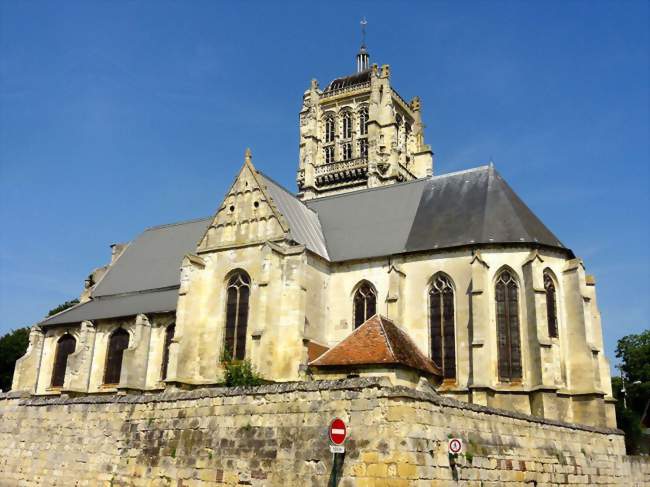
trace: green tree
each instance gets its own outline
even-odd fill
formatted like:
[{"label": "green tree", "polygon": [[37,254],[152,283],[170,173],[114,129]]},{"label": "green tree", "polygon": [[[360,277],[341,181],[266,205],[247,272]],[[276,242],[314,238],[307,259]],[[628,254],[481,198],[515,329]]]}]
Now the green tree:
[{"label": "green tree", "polygon": [[26,353],[29,337],[29,328],[19,328],[6,334],[0,338],[0,389],[7,392],[11,386],[16,360]]},{"label": "green tree", "polygon": [[[29,328],[20,328],[0,337],[0,389],[7,392],[11,387],[16,360],[25,354],[29,340]],[[65,310],[79,303],[79,299],[73,299],[63,303],[50,310],[47,315],[48,317]]]},{"label": "green tree", "polygon": [[[643,442],[642,428],[640,422],[646,406],[650,400],[650,329],[638,334],[627,335],[617,342],[616,356],[620,361],[620,368],[625,379],[625,388],[620,377],[612,377],[612,385],[614,397],[618,399],[616,406],[617,421],[618,427],[624,431],[627,450],[629,454],[647,453],[648,445]],[[624,406],[622,389],[625,389],[627,407]]]}]

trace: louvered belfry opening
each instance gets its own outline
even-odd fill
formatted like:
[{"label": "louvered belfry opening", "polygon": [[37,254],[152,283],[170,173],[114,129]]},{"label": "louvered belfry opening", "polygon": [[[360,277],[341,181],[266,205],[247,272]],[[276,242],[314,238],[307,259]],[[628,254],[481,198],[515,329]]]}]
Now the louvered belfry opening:
[{"label": "louvered belfry opening", "polygon": [[169,354],[170,346],[174,337],[175,331],[175,324],[172,324],[166,327],[163,353],[163,357],[161,371],[161,379],[164,380],[166,379],[168,374]]},{"label": "louvered belfry opening", "polygon": [[544,285],[546,296],[547,319],[548,331],[549,337],[558,338],[557,302],[556,304],[556,291],[554,281],[547,271],[544,275]]},{"label": "louvered belfry opening", "polygon": [[54,364],[52,374],[51,387],[62,387],[64,384],[65,375],[67,366],[67,361],[70,354],[74,353],[76,346],[76,341],[74,337],[68,333],[66,333],[58,340],[56,348]]},{"label": "louvered belfry opening", "polygon": [[429,294],[430,308],[431,352],[431,357],[435,364],[442,370],[444,379],[453,380],[456,376],[456,359],[454,313],[454,292],[450,278],[443,274],[438,274],[433,278]]},{"label": "louvered belfry opening", "polygon": [[518,285],[511,272],[506,270],[501,273],[496,283],[496,310],[498,334],[498,368],[500,380],[506,382],[520,380],[522,376],[521,351],[520,340],[518,300]]},{"label": "louvered belfry opening", "polygon": [[376,292],[371,283],[364,281],[358,288],[354,295],[353,304],[354,302],[354,327],[357,328],[367,320],[376,314]]},{"label": "louvered belfry opening", "polygon": [[245,360],[246,348],[247,325],[249,308],[250,286],[250,277],[243,271],[237,271],[232,275],[228,281],[227,292],[226,315],[224,358],[227,360]]},{"label": "louvered belfry opening", "polygon": [[109,385],[119,384],[124,350],[128,348],[129,344],[129,334],[124,328],[119,328],[110,336],[109,340],[104,377],[104,384]]}]

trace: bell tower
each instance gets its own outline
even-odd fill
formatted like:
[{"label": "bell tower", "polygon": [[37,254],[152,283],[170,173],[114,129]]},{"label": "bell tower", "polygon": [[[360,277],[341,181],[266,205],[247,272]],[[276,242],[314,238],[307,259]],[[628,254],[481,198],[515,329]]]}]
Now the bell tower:
[{"label": "bell tower", "polygon": [[336,78],[321,91],[316,80],[312,80],[310,88],[304,93],[302,108],[300,112],[300,157],[297,181],[300,198],[304,200],[318,197],[391,184],[426,177],[432,174],[433,154],[429,145],[425,144],[420,99],[416,97],[409,101],[402,98],[390,84],[390,66],[370,65],[370,56],[365,43],[365,18],[362,23],[363,40],[356,58],[356,73],[344,77]]}]

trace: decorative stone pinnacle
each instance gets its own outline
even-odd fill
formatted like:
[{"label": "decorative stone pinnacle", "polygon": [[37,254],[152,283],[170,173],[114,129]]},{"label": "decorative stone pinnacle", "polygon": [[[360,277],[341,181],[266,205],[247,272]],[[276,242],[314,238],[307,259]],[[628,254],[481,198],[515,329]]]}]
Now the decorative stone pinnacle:
[{"label": "decorative stone pinnacle", "polygon": [[250,148],[246,148],[245,153],[245,162],[250,163],[252,162],[252,153]]}]

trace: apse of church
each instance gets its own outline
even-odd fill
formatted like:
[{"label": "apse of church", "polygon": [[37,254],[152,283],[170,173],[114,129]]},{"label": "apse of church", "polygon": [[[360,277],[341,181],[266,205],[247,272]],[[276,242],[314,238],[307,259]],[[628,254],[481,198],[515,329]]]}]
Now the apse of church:
[{"label": "apse of church", "polygon": [[257,169],[248,149],[241,168],[213,217],[150,228],[128,244],[116,246],[110,264],[92,273],[79,304],[32,327],[28,352],[17,363],[12,389],[38,395],[77,394],[124,391],[138,392],[219,384],[224,380],[224,362],[248,360],[267,381],[304,381],[362,376],[386,376],[395,384],[434,390],[461,400],[556,419],[596,425],[615,425],[609,364],[605,356],[593,277],[586,274],[584,264],[525,205],[491,164],[449,174],[433,175],[432,149],[425,142],[420,98],[404,99],[391,84],[390,67],[373,65],[364,43],[356,57],[356,73],[334,79],[322,89],[315,80],[304,94],[299,118],[300,141],[297,179],[298,193],[294,194]]}]

